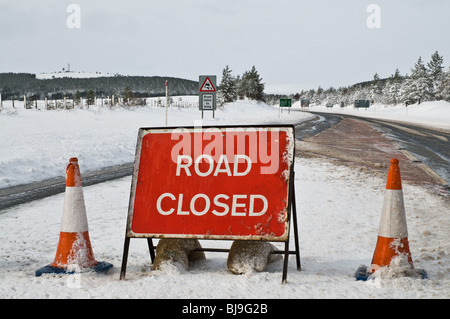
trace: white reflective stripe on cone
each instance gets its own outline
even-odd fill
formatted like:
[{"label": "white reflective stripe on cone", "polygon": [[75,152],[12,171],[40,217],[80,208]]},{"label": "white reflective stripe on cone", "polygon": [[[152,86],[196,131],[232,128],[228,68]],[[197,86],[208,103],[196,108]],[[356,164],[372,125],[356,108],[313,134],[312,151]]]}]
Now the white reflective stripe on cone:
[{"label": "white reflective stripe on cone", "polygon": [[83,232],[88,231],[88,225],[84,198],[83,191],[83,187],[66,187],[65,196],[61,226],[61,232]]},{"label": "white reflective stripe on cone", "polygon": [[408,236],[406,218],[402,190],[393,190],[387,189],[385,192],[380,224],[379,231],[378,235],[382,237],[391,238],[404,238]]}]

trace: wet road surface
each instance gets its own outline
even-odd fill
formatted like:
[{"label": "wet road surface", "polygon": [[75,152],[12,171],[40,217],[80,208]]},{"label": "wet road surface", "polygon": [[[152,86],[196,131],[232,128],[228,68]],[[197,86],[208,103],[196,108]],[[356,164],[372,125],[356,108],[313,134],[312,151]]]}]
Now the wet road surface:
[{"label": "wet road surface", "polygon": [[[321,124],[322,121],[335,124],[341,122],[335,118],[339,118],[341,120],[345,118],[356,119],[368,124],[395,142],[400,146],[400,150],[404,150],[410,153],[412,156],[411,160],[417,163],[423,163],[443,179],[442,184],[450,184],[450,132],[442,130],[416,125],[383,120],[358,117],[349,115],[318,113],[314,113],[320,118],[315,121],[320,121],[317,125],[326,126],[326,124]],[[299,128],[300,137],[301,139],[303,134]]]}]

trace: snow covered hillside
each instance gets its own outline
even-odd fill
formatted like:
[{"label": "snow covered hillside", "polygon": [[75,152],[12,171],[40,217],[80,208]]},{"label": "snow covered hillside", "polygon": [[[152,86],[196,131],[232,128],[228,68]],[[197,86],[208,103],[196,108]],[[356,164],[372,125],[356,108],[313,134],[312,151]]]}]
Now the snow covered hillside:
[{"label": "snow covered hillside", "polygon": [[36,74],[36,79],[45,80],[45,79],[64,78],[92,78],[107,77],[111,77],[115,75],[111,74],[104,74],[97,72],[77,72],[66,71],[62,72],[44,73]]},{"label": "snow covered hillside", "polygon": [[[411,253],[416,268],[425,269],[430,279],[376,277],[372,280],[365,282],[355,280],[355,271],[361,265],[370,263],[376,243],[386,179],[363,170],[337,165],[325,159],[296,158],[295,181],[302,271],[296,271],[294,256],[289,259],[288,284],[281,285],[282,261],[272,263],[264,273],[252,272],[242,275],[232,275],[226,267],[227,255],[223,253],[206,253],[206,260],[194,264],[189,271],[174,269],[152,271],[146,240],[131,239],[126,281],[119,281],[131,181],[131,177],[83,188],[91,240],[96,260],[112,263],[114,267],[108,274],[47,275],[35,277],[35,271],[53,261],[59,237],[64,193],[0,211],[0,298],[238,298],[259,298],[266,299],[289,298],[450,298],[449,250],[450,252],[450,201],[416,185],[404,183],[403,187]],[[79,158],[81,173],[97,168],[134,161],[138,127],[165,126],[165,109],[160,107],[106,109],[99,107],[88,110],[27,110],[5,106],[0,114],[0,188],[56,176],[63,176],[69,158],[75,156]],[[294,123],[313,117],[295,107],[289,114],[285,111],[278,117],[278,108],[247,101],[229,104],[217,111],[213,120],[210,112],[205,112],[205,118],[201,123],[201,112],[194,108],[169,108],[168,121],[169,126],[187,126],[237,124]],[[449,119],[450,103],[434,103],[418,105],[416,112],[424,112],[412,119],[414,107],[408,108],[408,116],[402,120],[420,121],[432,114],[437,117],[427,119],[427,123],[449,128],[450,122],[442,123],[441,119]],[[401,110],[380,107],[373,111],[374,116],[399,118]],[[232,243],[225,241],[202,241],[203,246],[229,248]]]}]

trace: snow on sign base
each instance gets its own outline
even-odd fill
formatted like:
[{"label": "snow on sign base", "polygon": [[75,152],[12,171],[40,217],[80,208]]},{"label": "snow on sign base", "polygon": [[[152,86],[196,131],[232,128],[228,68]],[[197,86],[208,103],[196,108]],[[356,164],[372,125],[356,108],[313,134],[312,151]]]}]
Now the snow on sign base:
[{"label": "snow on sign base", "polygon": [[243,127],[140,128],[139,132],[127,224],[127,238],[165,238],[236,239],[280,241],[287,241],[289,232],[290,187],[293,178],[294,130],[293,126],[275,126]]}]

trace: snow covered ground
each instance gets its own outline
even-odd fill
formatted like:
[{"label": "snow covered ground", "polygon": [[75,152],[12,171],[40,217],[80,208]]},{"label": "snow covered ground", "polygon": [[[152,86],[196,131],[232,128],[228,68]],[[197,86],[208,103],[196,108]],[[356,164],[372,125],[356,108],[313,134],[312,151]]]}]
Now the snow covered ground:
[{"label": "snow covered ground", "polygon": [[[356,281],[354,275],[357,267],[370,264],[376,242],[386,179],[370,174],[366,171],[336,165],[324,159],[296,158],[295,175],[302,271],[296,271],[295,259],[292,255],[289,262],[288,284],[281,285],[281,260],[271,264],[265,272],[234,275],[227,270],[225,253],[206,253],[207,260],[193,265],[189,271],[174,269],[152,272],[146,240],[131,239],[126,281],[119,281],[131,181],[130,177],[84,188],[90,235],[96,259],[112,263],[114,267],[108,274],[46,275],[36,278],[35,271],[53,261],[59,237],[64,193],[38,201],[14,207],[0,212],[0,298],[270,298],[439,298],[446,299],[450,298],[449,238],[450,228],[449,201],[418,186],[404,183],[403,188],[411,252],[416,268],[427,270],[429,280],[404,277],[392,278],[378,276],[368,282]],[[165,126],[165,110],[161,108],[106,109],[98,108],[92,110],[48,111],[13,109],[5,105],[0,117],[0,188],[36,180],[63,175],[69,158],[75,155],[80,159],[81,172],[105,166],[133,161],[138,128],[148,126]],[[216,112],[216,119],[212,119],[212,113],[205,113],[204,125],[267,123],[271,122],[292,123],[310,118],[310,114],[302,112],[284,112],[278,119],[278,110],[267,105],[241,101]],[[169,126],[187,126],[200,125],[201,113],[196,109],[169,109]],[[422,111],[438,108],[436,123],[450,114],[450,104],[440,102],[423,106]],[[230,248],[231,241],[202,241],[202,246]],[[377,115],[394,113],[391,108],[379,108]],[[425,111],[420,118],[424,119],[429,114]]]},{"label": "snow covered ground", "polygon": [[[51,111],[34,109],[26,110],[16,102],[16,109],[11,108],[10,101],[4,101],[4,107],[0,114],[0,188],[36,181],[57,176],[63,176],[69,157],[78,157],[83,171],[89,171],[108,166],[132,162],[134,161],[137,132],[140,127],[165,126],[165,108],[157,107],[116,108],[111,110],[106,107],[92,107],[88,110],[55,110]],[[242,101],[228,106],[215,112],[215,119],[212,119],[212,112],[204,112],[204,120],[201,119],[201,112],[196,108],[168,108],[168,126],[193,126],[240,123],[267,123],[272,122],[293,123],[311,118],[310,114],[298,112],[278,116],[278,111],[268,105]],[[198,97],[181,97],[187,101],[198,101]]]}]

